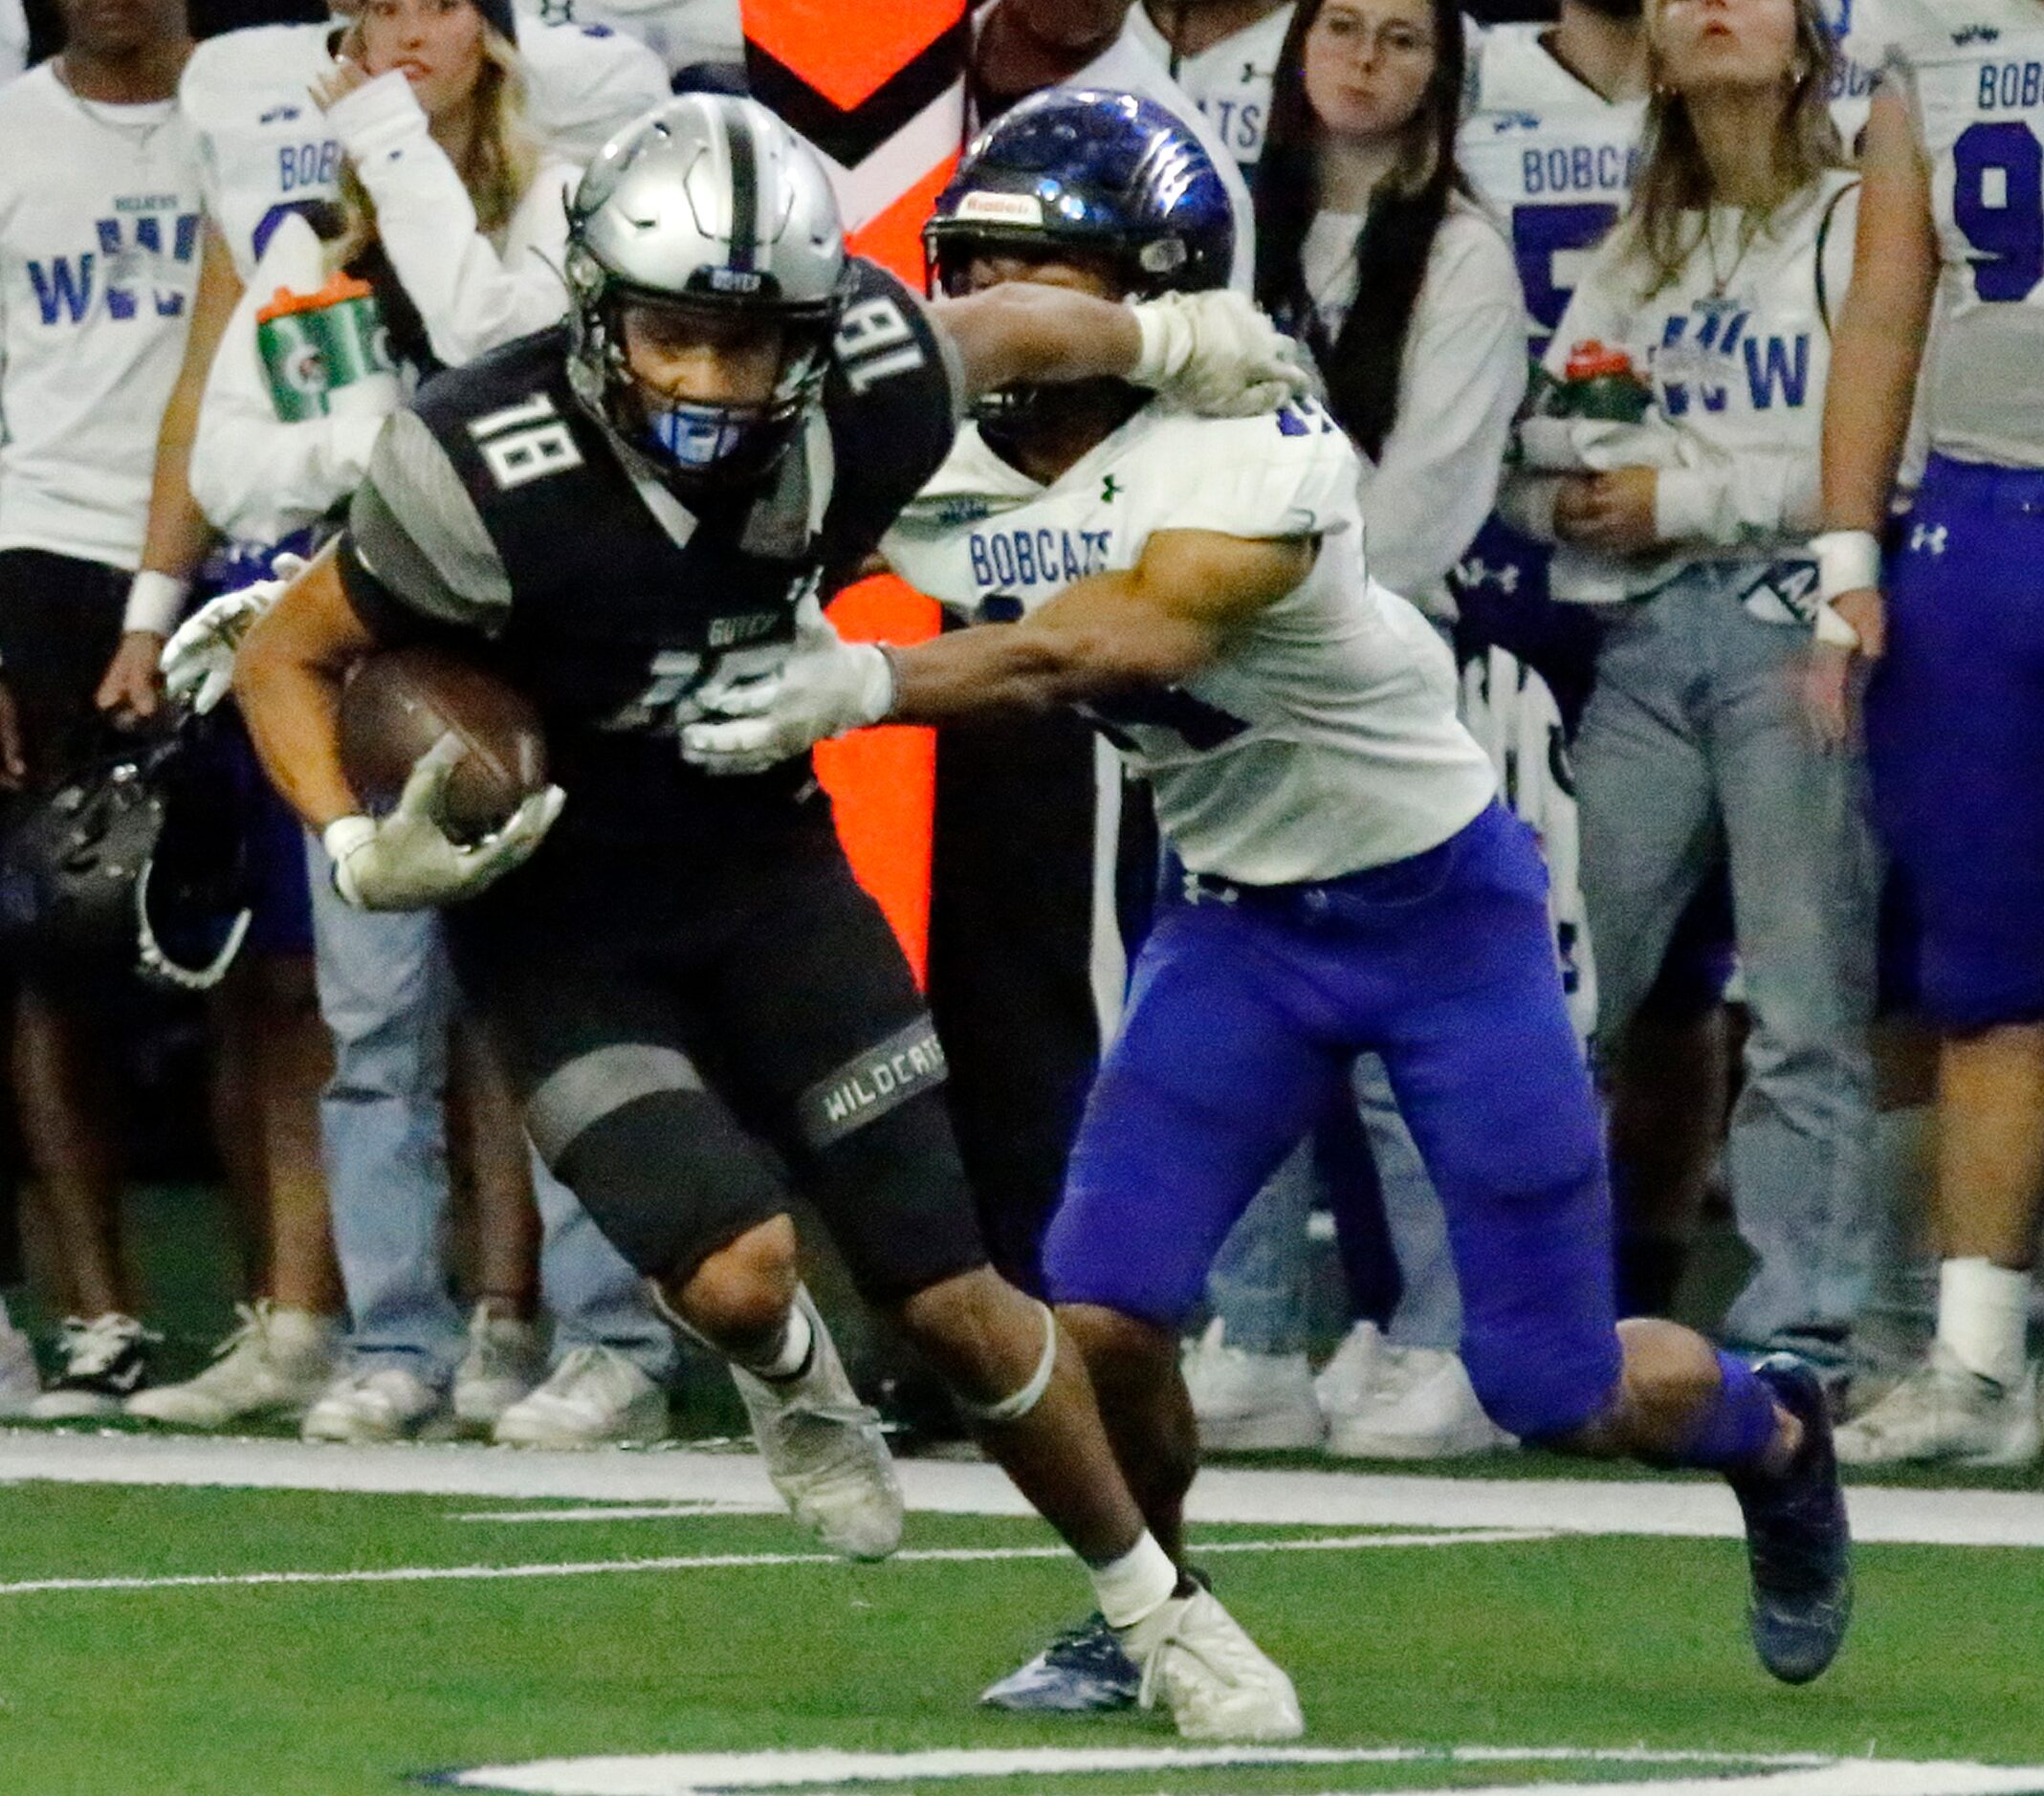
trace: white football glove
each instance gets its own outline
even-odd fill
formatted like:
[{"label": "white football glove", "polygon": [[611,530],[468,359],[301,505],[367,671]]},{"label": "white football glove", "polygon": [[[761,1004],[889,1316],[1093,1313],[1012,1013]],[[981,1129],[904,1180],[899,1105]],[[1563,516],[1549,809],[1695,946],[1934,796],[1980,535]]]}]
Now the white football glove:
[{"label": "white football glove", "polygon": [[747,675],[743,669],[719,669],[692,696],[707,719],[686,725],[680,733],[683,758],[715,775],[755,774],[805,751],[820,740],[878,722],[893,708],[893,672],[885,653],[875,645],[845,643],[811,598],[798,610],[796,639],[773,671]]},{"label": "white football glove", "polygon": [[322,843],[333,864],[336,888],[346,903],[369,910],[397,910],[437,907],[472,897],[527,860],[560,813],[566,795],[556,785],[528,797],[501,827],[475,844],[460,844],[448,838],[442,819],[447,787],[465,748],[451,732],[418,759],[394,810],[380,819],[356,814],[334,821],[323,833]]},{"label": "white football glove", "polygon": [[1200,415],[1226,417],[1260,415],[1314,390],[1316,382],[1305,352],[1245,296],[1226,289],[1168,295],[1132,306],[1143,338],[1139,360],[1127,377],[1132,383],[1153,388]]},{"label": "white football glove", "polygon": [[166,693],[174,700],[186,702],[196,715],[209,712],[231,690],[235,651],[251,625],[269,609],[307,562],[289,552],[276,558],[272,578],[217,597],[201,607],[169,637],[159,659]]}]

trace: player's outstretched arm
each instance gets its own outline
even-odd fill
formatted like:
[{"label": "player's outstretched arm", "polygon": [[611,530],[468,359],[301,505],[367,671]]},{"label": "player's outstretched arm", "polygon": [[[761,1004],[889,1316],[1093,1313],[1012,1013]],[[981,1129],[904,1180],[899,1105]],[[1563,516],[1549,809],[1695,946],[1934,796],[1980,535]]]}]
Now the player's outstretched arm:
[{"label": "player's outstretched arm", "polygon": [[1224,652],[1233,635],[1306,578],[1317,548],[1313,538],[1248,539],[1194,530],[1172,530],[1153,535],[1134,567],[1083,579],[1020,624],[979,625],[908,648],[845,644],[819,617],[777,674],[697,695],[713,715],[683,730],[683,756],[713,773],[752,773],[803,751],[819,740],[876,722],[937,724],[977,716],[1033,712],[1189,679]]},{"label": "player's outstretched arm", "polygon": [[1020,383],[1069,382],[1103,377],[1120,378],[1156,390],[1207,416],[1250,416],[1268,411],[1310,390],[1314,383],[1302,351],[1243,296],[1227,291],[1176,294],[1132,304],[1119,304],[1040,283],[1008,282],[971,296],[938,302],[933,309],[936,323],[957,351],[968,397]]}]

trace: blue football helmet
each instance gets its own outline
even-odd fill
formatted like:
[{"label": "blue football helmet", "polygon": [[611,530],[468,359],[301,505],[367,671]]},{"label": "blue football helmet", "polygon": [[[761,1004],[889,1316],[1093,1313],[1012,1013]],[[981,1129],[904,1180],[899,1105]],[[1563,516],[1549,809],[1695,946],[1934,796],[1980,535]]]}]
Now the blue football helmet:
[{"label": "blue football helmet", "polygon": [[974,254],[1020,250],[1042,253],[1065,248],[1104,257],[1112,264],[1134,298],[1223,287],[1228,281],[1235,250],[1235,220],[1226,188],[1206,151],[1176,117],[1149,99],[1088,89],[1050,89],[1030,97],[1000,117],[971,144],[923,232],[930,285],[933,293],[961,294]]}]

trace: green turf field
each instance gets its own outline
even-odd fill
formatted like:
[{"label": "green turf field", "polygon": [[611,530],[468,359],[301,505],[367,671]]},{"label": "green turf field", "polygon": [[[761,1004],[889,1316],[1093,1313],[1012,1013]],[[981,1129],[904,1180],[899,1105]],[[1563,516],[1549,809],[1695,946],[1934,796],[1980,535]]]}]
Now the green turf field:
[{"label": "green turf field", "polygon": [[[927,1796],[1205,1796],[1610,1786],[1818,1796],[1962,1796],[1990,1789],[2044,1791],[2044,1775],[1895,1769],[1889,1760],[2044,1766],[2041,1548],[1872,1544],[1861,1551],[1859,1626],[1834,1674],[1801,1692],[1771,1685],[1744,1643],[1742,1550],[1735,1540],[1557,1536],[1526,1481],[1490,1488],[1500,1505],[1527,1492],[1528,1530],[1392,1531],[1241,1523],[1199,1530],[1223,1595],[1297,1678],[1317,1758],[1255,1763],[1180,1750],[1160,1717],[1028,1723],[975,1713],[972,1696],[1085,1606],[1081,1582],[1039,1523],[996,1516],[912,1514],[906,1557],[877,1568],[819,1564],[777,1515],[615,1513],[574,1500],[28,1481],[0,1485],[0,1791],[9,1796],[392,1796],[421,1775],[595,1757],[618,1763],[478,1775],[470,1786],[604,1793],[778,1789]],[[20,1435],[0,1437],[0,1476],[26,1463]],[[645,1481],[663,1457],[640,1455],[624,1470]],[[1972,1499],[2044,1508],[2036,1496]]]}]

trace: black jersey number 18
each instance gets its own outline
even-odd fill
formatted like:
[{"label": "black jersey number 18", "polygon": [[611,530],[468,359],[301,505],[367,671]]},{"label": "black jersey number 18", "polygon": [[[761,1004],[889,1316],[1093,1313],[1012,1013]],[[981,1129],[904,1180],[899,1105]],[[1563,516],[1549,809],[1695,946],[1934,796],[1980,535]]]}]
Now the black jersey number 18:
[{"label": "black jersey number 18", "polygon": [[472,421],[467,427],[499,490],[508,491],[582,465],[582,457],[565,422],[560,417],[551,399],[543,392]]},{"label": "black jersey number 18", "polygon": [[925,353],[898,304],[889,296],[866,299],[847,308],[834,340],[834,355],[854,393],[863,396],[871,385],[882,379],[918,369],[925,364]]}]

